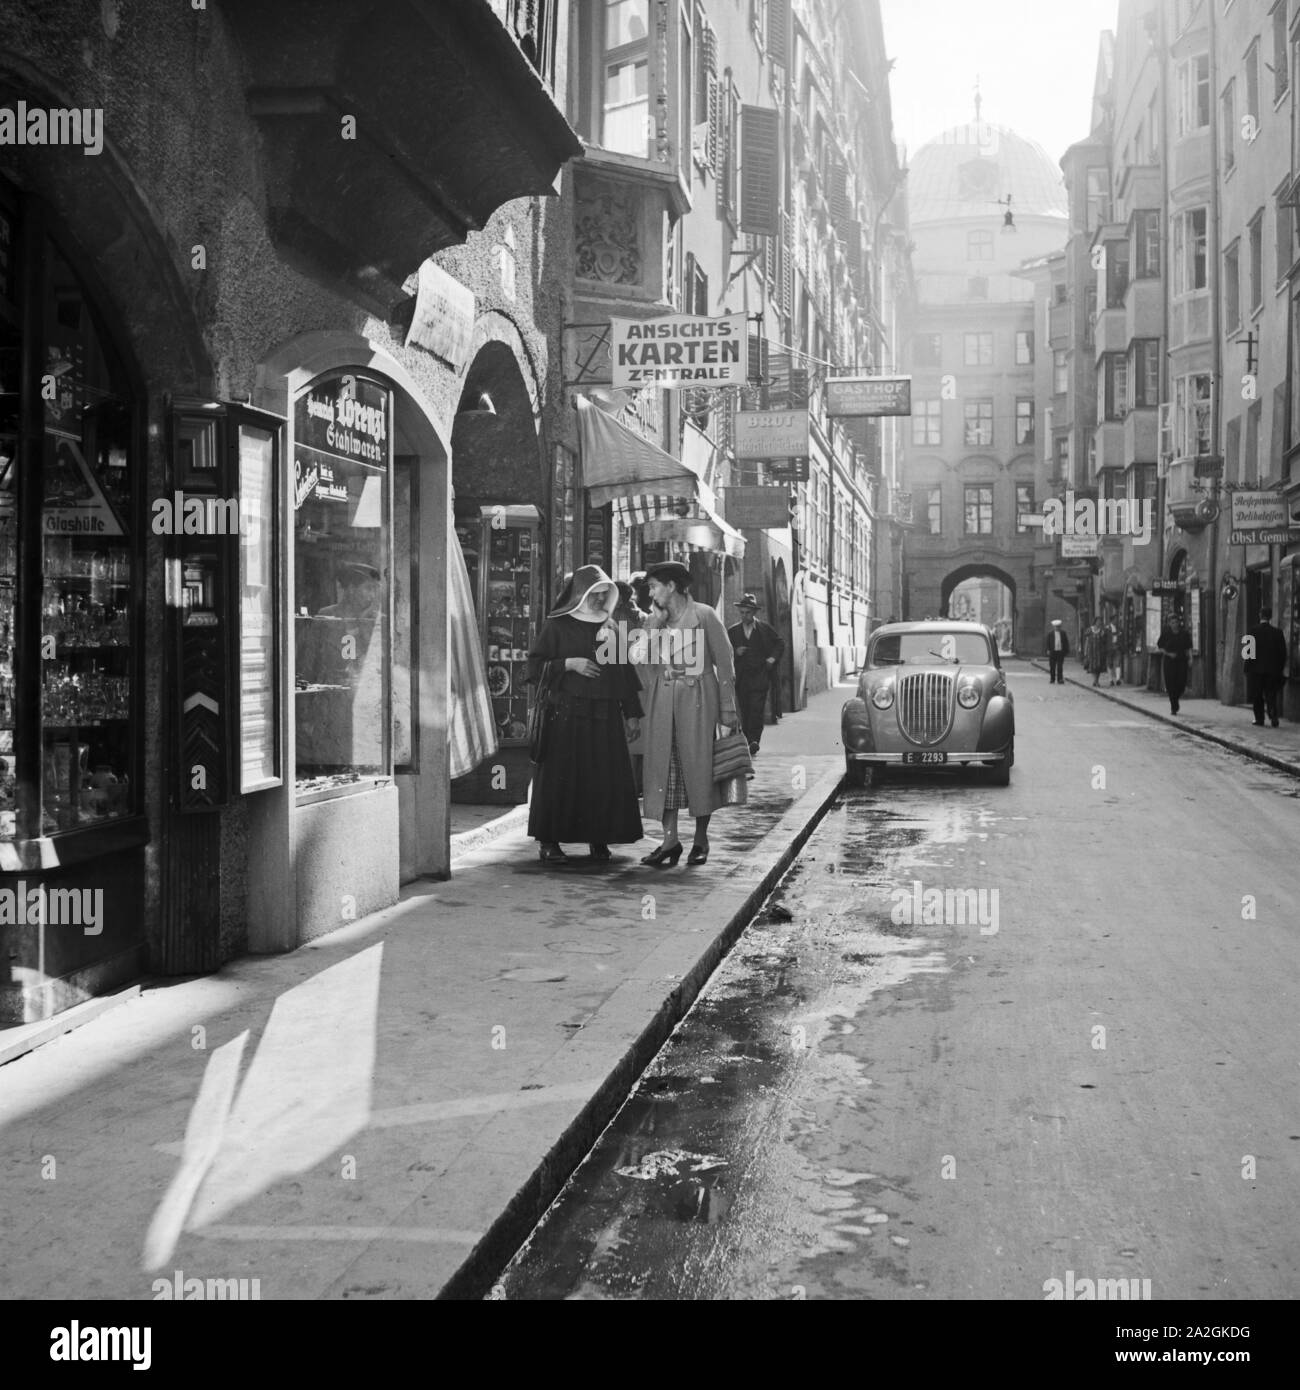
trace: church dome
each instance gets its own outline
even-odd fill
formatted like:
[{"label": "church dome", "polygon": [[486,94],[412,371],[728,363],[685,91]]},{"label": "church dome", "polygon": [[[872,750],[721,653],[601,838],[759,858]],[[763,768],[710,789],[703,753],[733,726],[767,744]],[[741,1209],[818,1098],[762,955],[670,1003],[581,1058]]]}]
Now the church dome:
[{"label": "church dome", "polygon": [[997,211],[995,204],[1010,195],[1015,218],[1039,216],[1065,219],[1068,215],[1067,194],[1061,169],[1036,142],[1024,138],[1009,129],[980,120],[951,128],[918,149],[912,160],[908,176],[908,209],[912,225],[968,218],[987,218]]}]

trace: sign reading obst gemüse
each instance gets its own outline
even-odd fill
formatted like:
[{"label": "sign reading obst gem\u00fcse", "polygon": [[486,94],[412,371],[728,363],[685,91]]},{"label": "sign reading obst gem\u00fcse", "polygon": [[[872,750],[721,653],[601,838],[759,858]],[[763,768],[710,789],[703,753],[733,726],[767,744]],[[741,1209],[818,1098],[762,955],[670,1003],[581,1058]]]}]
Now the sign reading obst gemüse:
[{"label": "sign reading obst gem\u00fcse", "polygon": [[630,389],[656,385],[662,387],[743,385],[746,379],[746,322],[744,313],[715,318],[675,315],[646,320],[611,319],[611,386],[615,389]]},{"label": "sign reading obst gem\u00fcse", "polygon": [[1230,543],[1236,545],[1259,544],[1286,544],[1300,538],[1300,527],[1289,518],[1286,497],[1271,491],[1236,491],[1231,494],[1231,528]]},{"label": "sign reading obst gem\u00fcse", "polygon": [[833,377],[827,379],[825,385],[827,414],[833,418],[844,418],[895,415],[911,416],[911,377]]}]

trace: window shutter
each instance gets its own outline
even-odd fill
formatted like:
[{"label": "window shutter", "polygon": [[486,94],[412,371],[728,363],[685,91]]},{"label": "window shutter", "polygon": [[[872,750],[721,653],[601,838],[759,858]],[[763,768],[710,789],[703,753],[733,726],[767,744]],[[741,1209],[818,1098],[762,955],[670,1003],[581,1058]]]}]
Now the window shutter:
[{"label": "window shutter", "polygon": [[768,367],[770,382],[768,393],[768,407],[775,409],[786,409],[790,402],[791,373],[792,359],[789,351],[774,351],[769,354]]},{"label": "window shutter", "polygon": [[855,219],[848,219],[845,224],[845,250],[853,285],[858,295],[859,299],[863,298],[862,251],[862,223]]},{"label": "window shutter", "polygon": [[779,235],[779,115],[774,109],[745,105],[742,110],[743,157],[742,162],[740,224],[742,230],[762,235]]},{"label": "window shutter", "polygon": [[794,253],[791,220],[788,214],[781,212],[781,230],[779,288],[779,302],[781,311],[787,316],[791,315],[793,300],[793,265]]},{"label": "window shutter", "polygon": [[765,340],[756,334],[751,334],[748,338],[748,354],[747,377],[750,386],[760,387],[765,384],[767,376],[767,345]]},{"label": "window shutter", "polygon": [[722,96],[717,67],[717,44],[716,33],[706,22],[703,39],[703,59],[707,76],[708,108],[707,114],[708,130],[706,152],[708,168],[716,170],[718,163]]},{"label": "window shutter", "polygon": [[807,369],[803,367],[791,369],[790,378],[790,391],[789,402],[791,407],[806,407],[809,402],[809,375]]},{"label": "window shutter", "polygon": [[773,62],[785,68],[789,68],[790,12],[790,0],[768,0],[766,47],[768,55]]},{"label": "window shutter", "polygon": [[844,240],[844,225],[848,220],[850,211],[847,186],[848,174],[847,165],[836,157],[832,157],[828,178],[827,202],[837,235]]}]

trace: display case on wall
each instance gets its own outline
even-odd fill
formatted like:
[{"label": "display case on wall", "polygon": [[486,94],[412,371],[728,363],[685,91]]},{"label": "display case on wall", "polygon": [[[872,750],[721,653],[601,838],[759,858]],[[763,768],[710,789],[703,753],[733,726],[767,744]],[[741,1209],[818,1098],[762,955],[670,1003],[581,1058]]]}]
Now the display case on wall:
[{"label": "display case on wall", "polygon": [[454,799],[520,805],[526,798],[530,772],[527,745],[527,721],[532,688],[527,685],[527,659],[538,631],[541,574],[540,513],[531,505],[484,504],[472,515],[457,515],[456,526],[475,600],[489,691],[499,743],[498,757],[453,785]]}]

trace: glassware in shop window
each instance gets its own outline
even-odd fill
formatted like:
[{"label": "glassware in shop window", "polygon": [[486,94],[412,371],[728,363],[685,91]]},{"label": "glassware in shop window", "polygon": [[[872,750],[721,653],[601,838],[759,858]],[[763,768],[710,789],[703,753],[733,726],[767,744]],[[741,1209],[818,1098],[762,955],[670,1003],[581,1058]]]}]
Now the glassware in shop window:
[{"label": "glassware in shop window", "polygon": [[495,719],[501,740],[516,742],[526,738],[529,691],[526,681],[527,660],[534,629],[536,522],[493,526],[493,517],[500,509],[484,508],[482,540],[487,568],[484,580],[484,617],[487,675]]}]

